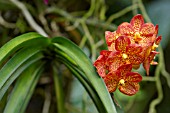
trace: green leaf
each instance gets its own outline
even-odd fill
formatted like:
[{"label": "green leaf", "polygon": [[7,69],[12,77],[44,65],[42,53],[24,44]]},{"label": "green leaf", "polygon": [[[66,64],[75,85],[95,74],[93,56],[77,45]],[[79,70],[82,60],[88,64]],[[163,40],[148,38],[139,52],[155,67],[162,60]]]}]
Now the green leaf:
[{"label": "green leaf", "polygon": [[44,46],[49,44],[50,42],[50,40],[44,37],[37,33],[26,33],[28,34],[24,34],[17,37],[13,39],[8,42],[3,46],[0,49],[0,54],[1,52],[0,59],[0,63],[1,65],[3,61],[4,62],[6,59],[7,58],[11,55],[16,51],[24,47],[33,46]]},{"label": "green leaf", "polygon": [[107,113],[117,113],[115,107],[111,98],[103,81],[96,73],[96,72],[90,60],[89,59],[83,52],[80,48],[70,41],[62,37],[57,37],[52,39],[52,43],[54,43],[54,46],[58,49],[62,50],[64,52],[71,58],[75,61],[78,66],[85,74],[87,78],[90,82],[92,86],[92,88],[93,86],[95,91],[96,89],[97,94],[100,98],[102,102],[103,106],[106,110]]},{"label": "green leaf", "polygon": [[33,48],[29,47],[31,48],[25,48],[21,50],[17,53],[4,65],[0,71],[0,91],[2,87],[9,78],[18,68],[19,67],[24,63],[30,58],[34,55],[41,51],[42,50],[38,47],[31,47]]},{"label": "green leaf", "polygon": [[57,67],[54,63],[53,65],[53,74],[54,84],[56,97],[57,107],[57,113],[66,113],[65,105],[64,100],[64,95],[63,88],[61,80],[61,78],[59,77],[57,69],[56,70]]},{"label": "green leaf", "polygon": [[42,53],[38,53],[34,55],[25,62],[11,75],[3,85],[0,91],[0,101],[1,99],[9,87],[18,76],[20,76],[20,74],[32,64],[37,61],[43,58],[44,56],[43,57]]},{"label": "green leaf", "polygon": [[102,103],[98,95],[96,95],[96,91],[95,91],[94,87],[91,87],[91,83],[85,78],[85,74],[74,65],[72,64],[62,57],[57,56],[57,60],[59,60],[59,61],[64,63],[70,70],[74,75],[81,83],[89,94],[92,99],[94,102],[99,112],[104,113],[106,112],[106,110],[101,103]]},{"label": "green leaf", "polygon": [[26,107],[30,98],[33,93],[35,87],[39,79],[41,73],[43,69],[43,67],[42,69],[44,63],[43,62],[39,62],[35,64],[34,64],[29,67],[29,69],[25,70],[22,74],[20,78],[18,79],[16,84],[9,99],[5,108],[4,113],[24,113]]}]

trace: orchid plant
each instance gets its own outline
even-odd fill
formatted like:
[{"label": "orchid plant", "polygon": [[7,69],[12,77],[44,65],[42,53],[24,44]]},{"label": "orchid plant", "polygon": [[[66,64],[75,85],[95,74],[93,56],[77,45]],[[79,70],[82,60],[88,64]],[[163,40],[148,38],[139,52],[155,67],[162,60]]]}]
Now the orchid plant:
[{"label": "orchid plant", "polygon": [[[130,96],[136,94],[140,89],[139,83],[142,79],[142,76],[136,72],[132,72],[132,69],[138,69],[142,63],[146,71],[149,76],[149,71],[150,65],[154,65],[158,63],[154,61],[155,55],[159,53],[156,50],[161,40],[161,36],[157,36],[158,32],[158,25],[155,26],[151,23],[145,23],[142,15],[138,14],[132,18],[130,23],[125,22],[118,26],[117,30],[113,32],[107,31],[105,32],[106,42],[109,50],[102,50],[97,60],[93,63],[91,61],[79,47],[69,40],[63,37],[48,38],[37,33],[27,33],[17,37],[11,40],[0,48],[0,54],[1,52],[0,61],[0,101],[7,96],[8,98],[6,104],[3,109],[4,113],[24,113],[25,110],[34,91],[35,87],[43,73],[47,70],[53,78],[55,88],[57,105],[57,109],[59,113],[66,113],[66,110],[64,106],[63,91],[57,69],[61,63],[65,64],[68,68],[81,83],[84,87],[92,99],[97,109],[101,113],[117,113],[117,112],[112,99],[109,93],[114,92],[117,88],[123,93]],[[15,81],[16,83],[9,93],[8,90]],[[94,65],[97,69],[98,75],[94,67]]]}]

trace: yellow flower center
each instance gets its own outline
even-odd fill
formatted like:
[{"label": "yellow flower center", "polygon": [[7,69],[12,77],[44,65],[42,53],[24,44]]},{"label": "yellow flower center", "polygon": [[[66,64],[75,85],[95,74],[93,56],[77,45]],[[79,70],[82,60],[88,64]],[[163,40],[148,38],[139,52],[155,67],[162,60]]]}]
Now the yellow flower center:
[{"label": "yellow flower center", "polygon": [[138,32],[136,32],[134,36],[134,39],[135,43],[138,43],[141,39],[140,33]]},{"label": "yellow flower center", "polygon": [[125,85],[125,83],[124,79],[121,79],[119,82],[120,85]]},{"label": "yellow flower center", "polygon": [[124,53],[123,52],[122,57],[123,59],[127,59],[128,57],[128,55]]},{"label": "yellow flower center", "polygon": [[134,37],[135,39],[140,38],[140,33],[138,32],[136,32]]},{"label": "yellow flower center", "polygon": [[152,45],[152,50],[155,50],[158,46],[158,45],[154,43],[153,47]]}]

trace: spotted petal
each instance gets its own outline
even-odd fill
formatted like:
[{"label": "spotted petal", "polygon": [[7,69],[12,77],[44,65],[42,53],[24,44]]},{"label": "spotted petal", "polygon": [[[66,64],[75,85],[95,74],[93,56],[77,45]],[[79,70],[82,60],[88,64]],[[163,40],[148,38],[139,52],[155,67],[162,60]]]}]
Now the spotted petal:
[{"label": "spotted petal", "polygon": [[97,70],[98,74],[102,77],[106,76],[106,71],[108,70],[108,66],[105,64],[107,63],[105,63],[107,58],[110,53],[110,51],[108,51],[104,50],[100,52],[100,56],[98,58],[94,63],[93,65],[97,68]]},{"label": "spotted petal", "polygon": [[100,53],[100,55],[105,55],[103,56],[108,57],[111,52],[111,51],[106,50],[102,50]]},{"label": "spotted petal", "polygon": [[105,59],[103,55],[100,55],[96,61],[95,60],[94,65],[97,69],[98,74],[102,77],[104,77],[106,75],[105,71],[106,73],[105,63],[104,59],[105,61]]},{"label": "spotted petal", "polygon": [[127,22],[123,22],[125,23],[120,24],[117,29],[116,33],[119,34],[129,36],[134,33],[134,31],[131,24]]},{"label": "spotted petal", "polygon": [[139,15],[134,16],[131,20],[130,24],[133,26],[134,32],[139,32],[139,31],[144,23],[144,19],[143,19],[142,15],[138,14]]},{"label": "spotted petal", "polygon": [[126,74],[132,70],[132,64],[125,64],[121,66],[117,69],[120,73],[121,78],[122,77],[126,76]]},{"label": "spotted petal", "polygon": [[128,72],[125,77],[125,81],[126,80],[129,82],[140,82],[142,79],[141,75],[139,73],[133,72]]},{"label": "spotted petal", "polygon": [[137,93],[140,87],[138,83],[134,82],[126,82],[125,85],[121,85],[118,87],[120,92],[121,92],[127,95],[131,96]]},{"label": "spotted petal", "polygon": [[107,61],[106,62],[108,66],[109,64],[109,71],[115,71],[116,70],[121,66],[125,64],[126,64],[126,62],[122,60],[122,56],[120,52],[119,51],[115,52],[110,53],[110,56],[109,54]]},{"label": "spotted petal", "polygon": [[115,44],[115,49],[118,51],[125,52],[126,50],[126,46],[127,46],[131,43],[129,38],[125,36],[120,36],[116,39]]},{"label": "spotted petal", "polygon": [[143,24],[141,28],[140,33],[142,36],[153,36],[153,35],[155,32],[155,28],[153,24],[151,23],[146,23],[144,24]]},{"label": "spotted petal", "polygon": [[138,65],[143,62],[144,58],[145,57],[141,57],[143,56],[139,54],[142,52],[142,47],[137,45],[138,44],[130,44],[128,47],[127,45],[126,52],[127,53],[129,57],[129,61],[134,65]]},{"label": "spotted petal", "polygon": [[126,47],[126,51],[127,53],[132,55],[141,53],[142,51],[142,47],[136,44],[130,44],[130,45]]},{"label": "spotted petal", "polygon": [[106,42],[109,47],[113,42],[114,44],[114,42],[118,36],[119,35],[115,33],[117,32],[113,32],[107,31],[105,33]]},{"label": "spotted petal", "polygon": [[111,93],[115,91],[117,87],[119,79],[117,75],[118,75],[118,72],[110,72],[105,78],[104,76],[104,81],[106,85],[109,92]]}]

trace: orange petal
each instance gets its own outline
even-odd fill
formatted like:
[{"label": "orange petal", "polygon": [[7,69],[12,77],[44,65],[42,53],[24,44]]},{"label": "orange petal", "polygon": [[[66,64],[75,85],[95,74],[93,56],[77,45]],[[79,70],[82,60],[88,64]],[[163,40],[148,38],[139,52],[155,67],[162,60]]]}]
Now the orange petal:
[{"label": "orange petal", "polygon": [[135,32],[139,32],[139,31],[144,23],[144,19],[143,19],[142,15],[139,14],[135,16],[131,19],[130,24],[132,25]]},{"label": "orange petal", "polygon": [[95,61],[93,65],[97,68],[97,70],[98,74],[102,77],[106,76],[106,70],[105,61],[105,57],[102,55],[100,55],[96,61]]},{"label": "orange petal", "polygon": [[109,46],[108,47],[109,52],[110,51],[114,51],[115,52],[116,51],[115,46],[115,42],[113,43]]},{"label": "orange petal", "polygon": [[116,32],[114,32],[106,31],[105,34],[106,42],[109,47],[116,39],[116,35],[117,37]]},{"label": "orange petal", "polygon": [[125,85],[122,85],[118,86],[120,92],[121,92],[127,95],[131,96],[137,93],[140,87],[138,83],[130,82],[126,82]]},{"label": "orange petal", "polygon": [[126,75],[125,80],[129,82],[140,82],[142,80],[142,76],[138,73],[134,72],[128,72]]},{"label": "orange petal", "polygon": [[162,40],[162,36],[158,36],[156,39],[155,44],[158,45],[159,45],[160,41]]},{"label": "orange petal", "polygon": [[126,47],[126,51],[128,55],[131,54],[131,55],[138,54],[141,52],[142,52],[142,47],[136,44],[130,44],[130,45]]},{"label": "orange petal", "polygon": [[153,35],[155,32],[155,28],[153,24],[151,23],[146,23],[144,24],[143,24],[141,28],[140,33],[142,36],[153,36]]},{"label": "orange petal", "polygon": [[137,55],[129,56],[129,60],[132,65],[140,65],[143,61],[144,58],[140,55],[139,54]]},{"label": "orange petal", "polygon": [[144,59],[144,57],[141,57],[143,56],[139,54],[142,52],[142,47],[135,44],[130,44],[128,47],[127,45],[126,52],[127,53],[129,57],[129,61],[133,64],[131,65],[138,65],[142,63]]},{"label": "orange petal", "polygon": [[157,36],[159,27],[157,24],[155,27],[155,34],[154,32],[155,36]]},{"label": "orange petal", "polygon": [[133,35],[134,31],[131,24],[126,22],[125,22],[121,24],[120,24],[117,29],[116,33],[118,34],[130,36]]},{"label": "orange petal", "polygon": [[110,56],[109,54],[108,58],[106,62],[109,67],[109,71],[115,71],[122,65],[126,63],[126,62],[122,60],[122,56],[120,52],[116,51],[118,52],[114,52],[110,53]]},{"label": "orange petal", "polygon": [[131,43],[129,38],[125,36],[120,36],[116,39],[115,44],[115,49],[118,51],[125,52],[126,50],[126,46],[127,46]]},{"label": "orange petal", "polygon": [[121,66],[116,70],[120,72],[120,76],[122,77],[126,76],[126,74],[132,70],[132,64],[125,64]]},{"label": "orange petal", "polygon": [[105,78],[104,76],[104,81],[106,85],[109,92],[111,93],[115,91],[117,87],[118,83],[118,79],[119,81],[118,77],[115,72],[110,72]]},{"label": "orange petal", "polygon": [[159,52],[153,51],[152,50],[150,54],[144,62],[143,61],[143,66],[146,71],[147,75],[149,75],[150,62],[151,63],[155,64],[153,62],[153,61],[156,54],[159,54]]},{"label": "orange petal", "polygon": [[152,51],[152,47],[153,43],[148,43],[150,44],[147,44],[143,46],[142,47],[143,50],[142,50],[141,54],[145,59],[149,56],[151,51]]},{"label": "orange petal", "polygon": [[143,66],[146,71],[146,74],[149,75],[150,64],[150,60],[148,59],[147,59],[143,62]]},{"label": "orange petal", "polygon": [[107,50],[102,50],[100,53],[100,55],[104,55],[105,57],[110,56],[108,55],[112,52]]},{"label": "orange petal", "polygon": [[97,70],[98,74],[102,77],[106,76],[106,72],[108,69],[108,67],[105,62],[106,62],[106,60],[108,56],[111,52],[111,51],[104,50],[100,52],[100,55],[94,63],[93,65],[97,68]]}]

